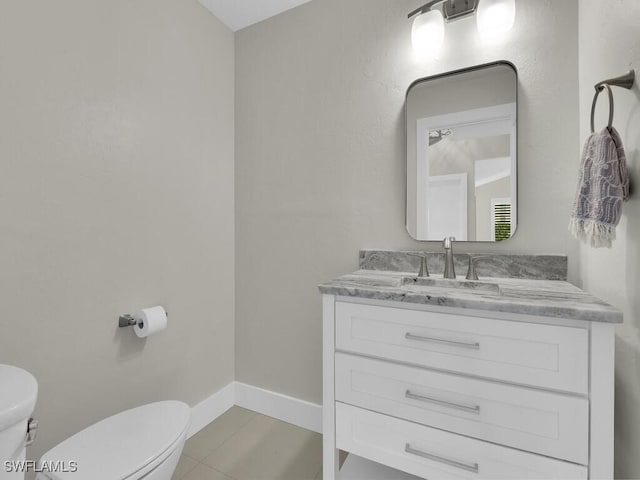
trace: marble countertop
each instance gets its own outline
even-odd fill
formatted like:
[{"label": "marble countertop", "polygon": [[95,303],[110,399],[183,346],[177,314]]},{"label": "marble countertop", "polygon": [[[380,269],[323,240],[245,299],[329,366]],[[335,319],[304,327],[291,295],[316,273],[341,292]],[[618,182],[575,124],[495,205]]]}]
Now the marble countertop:
[{"label": "marble countertop", "polygon": [[[409,279],[417,277],[415,272],[384,271],[378,270],[359,270],[353,273],[341,276],[329,282],[321,284],[319,288],[322,293],[342,296],[459,308],[463,308],[549,317],[613,323],[622,323],[622,311],[587,293],[566,281],[534,279],[481,277],[477,288],[449,288],[440,286],[420,285],[415,284]],[[482,286],[497,286],[500,292],[484,290]],[[438,283],[442,278],[440,274],[431,277]],[[463,278],[458,281],[466,282]]]}]

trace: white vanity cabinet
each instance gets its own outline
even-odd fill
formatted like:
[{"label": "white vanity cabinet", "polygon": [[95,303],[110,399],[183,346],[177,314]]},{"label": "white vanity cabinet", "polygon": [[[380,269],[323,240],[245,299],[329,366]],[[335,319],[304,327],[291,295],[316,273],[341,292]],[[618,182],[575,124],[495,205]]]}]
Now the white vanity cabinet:
[{"label": "white vanity cabinet", "polygon": [[564,319],[348,297],[323,294],[323,393],[324,480],[342,478],[338,471],[337,452],[341,450],[421,478],[438,479],[566,479],[613,478],[614,325],[610,323]]}]

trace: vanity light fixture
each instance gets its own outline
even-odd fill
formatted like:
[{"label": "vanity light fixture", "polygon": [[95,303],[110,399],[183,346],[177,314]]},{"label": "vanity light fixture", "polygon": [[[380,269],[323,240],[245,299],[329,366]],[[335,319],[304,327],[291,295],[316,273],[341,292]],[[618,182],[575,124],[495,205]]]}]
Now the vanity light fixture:
[{"label": "vanity light fixture", "polygon": [[444,21],[442,13],[437,9],[425,11],[415,18],[412,28],[412,42],[414,50],[419,57],[427,57],[434,56],[440,49],[444,40]]},{"label": "vanity light fixture", "polygon": [[513,25],[515,17],[515,0],[482,0],[478,9],[477,16],[477,25],[480,36],[485,37],[493,37],[505,33],[511,29]]},{"label": "vanity light fixture", "polygon": [[[481,37],[488,37],[498,35],[511,29],[515,18],[515,0],[432,0],[408,14],[409,19],[415,17],[412,28],[412,42],[415,52],[422,56],[433,56],[442,46],[444,39],[444,23],[454,21],[477,13],[477,26]],[[441,8],[436,7],[441,4]]]}]

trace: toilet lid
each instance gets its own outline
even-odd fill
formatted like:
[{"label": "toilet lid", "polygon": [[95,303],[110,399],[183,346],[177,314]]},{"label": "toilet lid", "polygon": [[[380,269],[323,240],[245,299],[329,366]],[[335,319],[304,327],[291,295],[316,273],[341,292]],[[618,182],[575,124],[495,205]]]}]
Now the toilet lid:
[{"label": "toilet lid", "polygon": [[7,365],[0,365],[0,431],[28,418],[32,413],[34,409],[37,397],[38,386],[37,382],[33,376],[25,370],[15,367]]},{"label": "toilet lid", "polygon": [[[190,409],[185,403],[176,401],[163,401],[131,409],[103,420],[74,435],[47,452],[40,460],[40,466],[55,465],[66,467],[57,469],[68,471],[46,472],[54,480],[76,480],[80,478],[90,478],[94,480],[124,480],[135,474],[160,457],[173,451],[172,447],[186,432],[190,424]],[[71,462],[75,462],[76,469]]]}]

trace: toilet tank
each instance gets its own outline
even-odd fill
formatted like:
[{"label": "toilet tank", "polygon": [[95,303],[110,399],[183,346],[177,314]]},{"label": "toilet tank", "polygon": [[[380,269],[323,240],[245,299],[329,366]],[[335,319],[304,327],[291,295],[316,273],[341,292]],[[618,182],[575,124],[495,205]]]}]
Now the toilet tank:
[{"label": "toilet tank", "polygon": [[30,417],[35,407],[37,395],[37,382],[33,376],[25,370],[12,366],[0,364],[0,480],[16,480],[24,478],[24,466],[19,463],[25,460],[27,430]]}]

